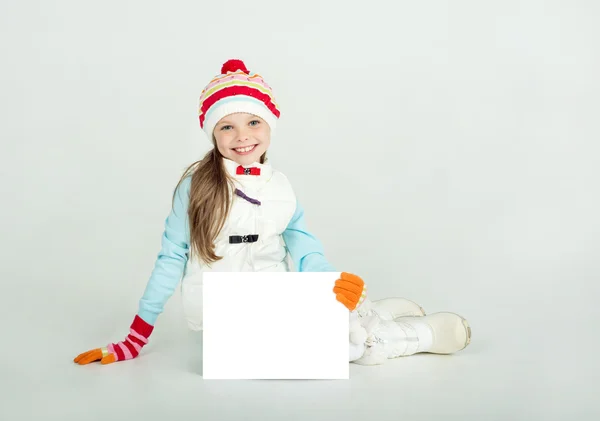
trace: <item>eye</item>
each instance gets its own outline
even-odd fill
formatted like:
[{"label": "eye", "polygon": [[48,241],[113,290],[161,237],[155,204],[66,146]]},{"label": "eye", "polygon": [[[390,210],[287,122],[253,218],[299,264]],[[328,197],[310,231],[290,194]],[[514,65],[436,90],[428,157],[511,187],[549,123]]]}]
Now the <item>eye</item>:
[{"label": "eye", "polygon": [[233,128],[232,127],[231,125],[225,125],[221,127],[221,130],[228,130],[229,128]]},{"label": "eye", "polygon": [[252,120],[250,123],[250,125],[256,125],[260,124],[260,121],[258,120]]}]

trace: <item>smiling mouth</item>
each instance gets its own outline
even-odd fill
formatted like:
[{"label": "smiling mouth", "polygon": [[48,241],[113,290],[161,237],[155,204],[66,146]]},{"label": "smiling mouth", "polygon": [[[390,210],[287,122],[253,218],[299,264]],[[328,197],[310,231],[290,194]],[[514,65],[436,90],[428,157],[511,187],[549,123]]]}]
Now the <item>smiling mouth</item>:
[{"label": "smiling mouth", "polygon": [[250,146],[237,148],[233,148],[233,150],[237,152],[242,154],[251,152],[255,149],[257,145],[256,144]]}]

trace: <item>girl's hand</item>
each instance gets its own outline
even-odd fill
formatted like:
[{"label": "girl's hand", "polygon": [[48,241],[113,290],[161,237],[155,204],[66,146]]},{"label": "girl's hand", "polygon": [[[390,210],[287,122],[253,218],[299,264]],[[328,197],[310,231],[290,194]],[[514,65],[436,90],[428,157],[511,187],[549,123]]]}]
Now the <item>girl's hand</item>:
[{"label": "girl's hand", "polygon": [[130,332],[124,340],[116,344],[110,344],[105,347],[93,349],[89,351],[79,354],[73,361],[78,364],[85,365],[99,360],[103,364],[108,364],[120,361],[136,358],[143,347],[148,343],[148,339],[154,327],[136,315],[130,328]]},{"label": "girl's hand", "polygon": [[348,310],[352,311],[359,307],[367,296],[367,288],[363,280],[358,276],[350,273],[342,272],[340,278],[335,283],[333,291],[336,295],[336,299],[349,309]]}]

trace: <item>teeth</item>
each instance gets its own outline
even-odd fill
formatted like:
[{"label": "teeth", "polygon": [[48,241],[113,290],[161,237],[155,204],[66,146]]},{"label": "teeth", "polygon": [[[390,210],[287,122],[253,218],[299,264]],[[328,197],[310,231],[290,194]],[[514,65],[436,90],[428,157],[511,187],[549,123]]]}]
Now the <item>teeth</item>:
[{"label": "teeth", "polygon": [[253,149],[254,147],[254,145],[252,146],[241,148],[235,148],[236,151],[240,152],[244,153],[242,152],[247,152]]}]

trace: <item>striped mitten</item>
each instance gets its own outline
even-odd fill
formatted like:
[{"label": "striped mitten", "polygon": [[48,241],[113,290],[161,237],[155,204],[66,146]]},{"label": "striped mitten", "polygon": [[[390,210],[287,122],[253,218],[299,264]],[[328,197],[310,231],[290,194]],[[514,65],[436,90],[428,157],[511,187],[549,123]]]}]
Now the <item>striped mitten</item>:
[{"label": "striped mitten", "polygon": [[352,311],[358,308],[363,303],[367,296],[367,288],[363,280],[358,276],[350,273],[342,272],[339,279],[335,283],[333,291],[336,295],[336,299],[349,309],[348,310]]},{"label": "striped mitten", "polygon": [[136,315],[130,328],[130,332],[124,340],[115,344],[112,343],[102,348],[98,348],[82,353],[75,358],[73,362],[83,365],[100,360],[101,364],[109,364],[114,362],[132,359],[138,356],[142,348],[148,343],[148,339],[152,332],[154,327],[146,322],[137,315]]}]

